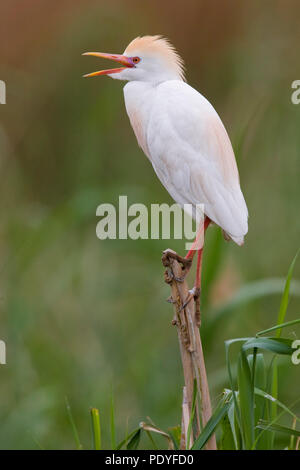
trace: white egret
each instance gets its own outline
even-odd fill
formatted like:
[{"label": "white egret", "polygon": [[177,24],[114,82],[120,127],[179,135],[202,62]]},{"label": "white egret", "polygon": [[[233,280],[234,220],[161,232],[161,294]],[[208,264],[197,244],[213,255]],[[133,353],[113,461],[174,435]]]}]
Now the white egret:
[{"label": "white egret", "polygon": [[[207,99],[185,82],[183,61],[168,40],[159,36],[145,36],[134,39],[127,47],[122,55],[96,52],[89,52],[84,54],[108,59],[122,64],[124,67],[98,71],[84,76],[89,77],[107,75],[111,78],[128,81],[124,88],[126,110],[139,145],[151,162],[159,179],[175,201],[182,206],[187,203],[194,206],[204,204],[204,224],[198,233],[203,235],[210,222],[220,226],[226,239],[242,245],[248,229],[248,210],[240,186],[239,175],[231,142],[219,116]],[[199,302],[203,245],[204,241],[194,245],[184,258],[176,254],[176,258],[183,263],[186,273],[188,272],[195,252],[198,251],[197,271],[195,284],[187,301],[194,297]]]}]

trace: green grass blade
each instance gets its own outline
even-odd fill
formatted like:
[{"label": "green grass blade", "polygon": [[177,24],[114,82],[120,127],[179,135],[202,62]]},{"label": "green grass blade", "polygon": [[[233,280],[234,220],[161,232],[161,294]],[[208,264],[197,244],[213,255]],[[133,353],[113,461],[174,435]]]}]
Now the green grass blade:
[{"label": "green grass blade", "polygon": [[230,423],[232,435],[234,440],[235,448],[237,450],[241,450],[241,436],[239,427],[237,422],[235,408],[233,400],[232,402],[228,410],[228,411],[227,415]]},{"label": "green grass blade", "polygon": [[[281,301],[277,321],[277,325],[284,323],[285,318],[289,299],[291,284],[291,280],[294,267],[299,251],[298,250],[289,268]],[[272,383],[271,388],[272,396],[277,399],[278,397],[278,374],[277,359],[275,359],[273,366],[273,372]],[[276,403],[271,403],[271,419],[272,421],[276,420],[277,411],[277,407]],[[276,331],[276,338],[280,338],[282,329],[281,328]],[[274,433],[272,437],[272,445],[275,437]]]},{"label": "green grass blade", "polygon": [[300,319],[295,319],[297,320],[294,320],[276,325],[272,327],[261,331],[256,334],[257,337],[263,335],[264,335],[273,331],[284,328],[290,326],[300,323]]},{"label": "green grass blade", "polygon": [[174,427],[168,428],[169,434],[172,440],[173,446],[174,446],[174,450],[178,450],[180,446],[181,431],[181,427],[179,425]]},{"label": "green grass blade", "polygon": [[[257,348],[272,352],[276,354],[283,354],[290,355],[293,353],[293,349],[291,347],[292,341],[288,339],[277,338],[263,338],[259,337],[257,338],[253,338],[249,340],[243,345],[242,349],[245,351],[252,348]],[[277,399],[277,378],[273,375],[271,392],[273,397]],[[272,421],[276,419],[277,407],[275,402],[271,402],[271,419]],[[277,374],[276,357],[273,363],[273,374],[276,374]],[[269,446],[273,447],[273,442],[271,442]]]},{"label": "green grass blade", "polygon": [[188,451],[190,440],[191,432],[194,419],[195,415],[196,404],[197,400],[197,384],[196,380],[194,380],[194,384],[193,397],[191,414],[187,432],[187,437],[186,448]]},{"label": "green grass blade", "polygon": [[110,428],[111,442],[111,446],[112,450],[115,450],[116,448],[115,426],[114,409],[114,403],[113,394],[111,394],[110,413]]},{"label": "green grass blade", "polygon": [[[255,405],[255,409],[254,413],[255,419],[255,424],[257,424],[259,420],[264,419],[270,419],[270,402],[265,400],[265,397],[258,394],[255,394],[255,390],[265,390],[267,385],[267,372],[263,354],[259,353],[256,357],[256,362],[254,383]],[[257,441],[256,449],[261,450],[267,450],[271,448],[271,441],[269,433],[264,433],[259,430],[256,430],[255,437],[259,437]]]},{"label": "green grass blade", "polygon": [[83,448],[81,443],[80,440],[77,428],[74,421],[72,413],[70,404],[67,397],[65,397],[66,408],[68,416],[72,429],[74,438],[76,445],[77,450],[81,450]]},{"label": "green grass blade", "polygon": [[[259,353],[259,354],[256,353],[257,349],[255,347],[254,354],[249,354],[247,358],[249,363],[250,369],[252,374],[253,394],[255,387],[265,390],[266,386],[266,374],[265,367],[264,358],[263,354]],[[257,424],[260,419],[265,419],[266,407],[270,404],[261,397],[254,395],[254,404],[255,402],[254,411],[254,423]],[[266,443],[262,443],[259,439],[257,449],[267,449]],[[262,431],[256,431],[255,436],[256,437]],[[263,437],[266,436],[268,437],[269,435],[263,433]]]},{"label": "green grass blade", "polygon": [[[276,420],[277,421],[285,414],[285,410],[283,410],[276,416],[275,420],[270,422],[271,425],[276,424]],[[299,403],[300,399],[296,399],[290,406],[289,409],[291,412],[291,408],[295,406]],[[272,447],[273,445],[273,444],[275,433],[273,432],[269,434],[273,435],[272,436]],[[263,433],[267,430],[263,429],[265,430],[262,430],[262,434]],[[255,446],[256,442],[255,441],[253,448],[254,450]],[[272,448],[274,448],[273,446]]]},{"label": "green grass blade", "polygon": [[101,434],[100,419],[99,410],[96,408],[91,408],[92,428],[93,436],[94,450],[101,450]]},{"label": "green grass blade", "polygon": [[154,450],[158,450],[158,447],[151,433],[152,432],[146,431],[146,435],[147,435],[151,443]]},{"label": "green grass blade", "polygon": [[[295,436],[293,435],[289,437],[291,438],[290,439],[289,450],[293,450],[295,445]],[[292,428],[295,429],[296,427],[296,420],[294,419],[292,424]]]},{"label": "green grass blade", "polygon": [[254,409],[253,386],[251,372],[247,358],[246,353],[242,346],[239,356],[238,361],[238,372],[237,376],[239,397],[240,409],[242,432],[243,440],[245,449],[251,449],[255,438],[254,433]]},{"label": "green grass blade", "polygon": [[[277,405],[275,400],[277,399],[278,395],[278,372],[277,361],[277,357],[275,357],[274,360],[272,370],[271,392],[271,394],[274,398],[274,402],[271,403],[271,422],[276,421],[277,415]],[[274,433],[271,437],[272,441],[272,448],[274,444],[275,435]]]},{"label": "green grass blade", "polygon": [[272,396],[271,395],[256,387],[254,390],[254,393],[259,396],[265,399],[270,401],[270,402],[274,403],[288,414],[294,418],[294,419],[300,423],[300,418],[285,405],[277,399]]},{"label": "green grass blade", "polygon": [[231,370],[230,359],[230,355],[229,350],[231,345],[236,343],[237,342],[244,342],[250,338],[236,338],[238,339],[233,339],[225,341],[225,357],[229,380],[232,392],[233,392],[233,401],[235,412],[236,419],[238,424],[239,430],[241,434],[242,442],[243,444],[241,417],[239,405],[237,398],[237,394],[235,392],[235,384],[234,384]]},{"label": "green grass blade", "polygon": [[[242,447],[248,449],[252,448],[255,437],[254,427],[255,423],[254,416],[254,392],[253,388],[254,384],[252,378],[251,372],[247,358],[246,351],[249,350],[261,349],[272,352],[276,354],[283,354],[290,355],[294,352],[291,347],[292,341],[288,339],[276,338],[268,338],[254,337],[250,338],[238,338],[231,340],[225,341],[225,351],[227,368],[231,389],[234,390],[235,388],[233,381],[230,363],[229,350],[231,345],[238,342],[244,342],[241,351],[238,362],[238,379],[239,403],[234,393],[233,400],[236,414],[236,418],[242,437]],[[273,402],[270,406],[274,406]]]},{"label": "green grass blade", "polygon": [[285,355],[291,355],[294,351],[291,346],[293,340],[282,338],[263,338],[257,337],[259,338],[252,338],[245,342],[242,348],[244,351],[255,348],[264,350],[272,352],[276,354]]},{"label": "green grass blade", "polygon": [[138,448],[140,441],[142,431],[140,427],[133,435],[132,437],[129,441],[127,445],[127,450],[135,450]]},{"label": "green grass blade", "polygon": [[215,431],[227,412],[231,403],[232,397],[232,393],[231,391],[225,395],[220,401],[217,407],[209,420],[199,436],[194,443],[191,450],[201,450],[205,445],[208,440]]},{"label": "green grass blade", "polygon": [[116,450],[118,450],[122,449],[122,448],[127,442],[131,440],[136,433],[141,429],[139,428],[136,429],[126,436],[124,440],[123,440],[116,446]]},{"label": "green grass blade", "polygon": [[236,446],[233,434],[231,425],[228,414],[229,410],[228,411],[223,418],[221,422],[222,434],[219,446],[218,445],[219,450],[236,450]]},{"label": "green grass blade", "polygon": [[[298,251],[293,260],[290,266],[286,280],[284,290],[282,297],[279,311],[278,315],[277,324],[281,324],[285,322],[284,321],[286,314],[288,303],[289,302],[290,288],[293,271],[299,251]],[[276,335],[278,337],[280,337],[281,333],[281,329],[278,329]]]},{"label": "green grass blade", "polygon": [[300,431],[295,429],[280,425],[266,422],[261,422],[256,426],[260,429],[267,430],[265,431],[279,432],[287,434],[291,436],[293,436],[300,437]]},{"label": "green grass blade", "polygon": [[[251,338],[235,338],[237,339],[233,339],[225,341],[225,355],[226,363],[231,390],[234,392],[235,388],[235,384],[234,384],[231,370],[230,359],[230,346],[238,342],[245,342],[250,339],[253,339]],[[239,405],[237,400],[236,393],[233,393],[233,401],[235,409],[236,417],[239,428],[241,431],[241,419]]]},{"label": "green grass blade", "polygon": [[263,390],[266,388],[266,368],[263,354],[259,353],[261,354],[257,354],[256,358],[255,379],[254,384],[255,382],[255,387],[257,387]]}]

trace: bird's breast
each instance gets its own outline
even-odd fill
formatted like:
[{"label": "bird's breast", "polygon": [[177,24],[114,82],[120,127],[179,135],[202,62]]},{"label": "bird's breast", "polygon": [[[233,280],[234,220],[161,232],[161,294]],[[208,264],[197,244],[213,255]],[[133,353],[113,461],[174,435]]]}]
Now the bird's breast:
[{"label": "bird's breast", "polygon": [[152,110],[155,91],[154,87],[152,85],[142,82],[129,82],[124,88],[124,94],[126,110],[132,127],[139,145],[147,157],[150,158],[147,140],[147,128],[150,118]]}]

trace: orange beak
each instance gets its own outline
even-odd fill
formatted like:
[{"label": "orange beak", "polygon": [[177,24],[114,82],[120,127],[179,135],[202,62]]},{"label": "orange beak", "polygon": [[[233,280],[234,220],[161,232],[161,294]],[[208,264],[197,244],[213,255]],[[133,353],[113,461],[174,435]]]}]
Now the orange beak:
[{"label": "orange beak", "polygon": [[98,71],[84,75],[84,77],[91,77],[103,75],[107,75],[115,73],[118,73],[127,68],[131,68],[135,66],[131,59],[126,56],[117,54],[113,54],[96,52],[88,52],[81,54],[84,55],[93,56],[112,60],[113,61],[120,63],[126,67],[103,70]]}]

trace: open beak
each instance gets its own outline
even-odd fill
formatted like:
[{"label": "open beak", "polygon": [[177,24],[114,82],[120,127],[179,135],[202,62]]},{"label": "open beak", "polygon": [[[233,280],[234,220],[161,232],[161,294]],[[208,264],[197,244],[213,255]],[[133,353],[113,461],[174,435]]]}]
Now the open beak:
[{"label": "open beak", "polygon": [[118,73],[127,68],[131,68],[135,66],[131,59],[123,55],[95,52],[87,52],[82,54],[83,55],[93,56],[112,60],[113,61],[117,62],[125,66],[125,67],[111,69],[103,70],[98,71],[84,75],[84,77],[91,77],[103,75],[107,75],[115,73]]}]

